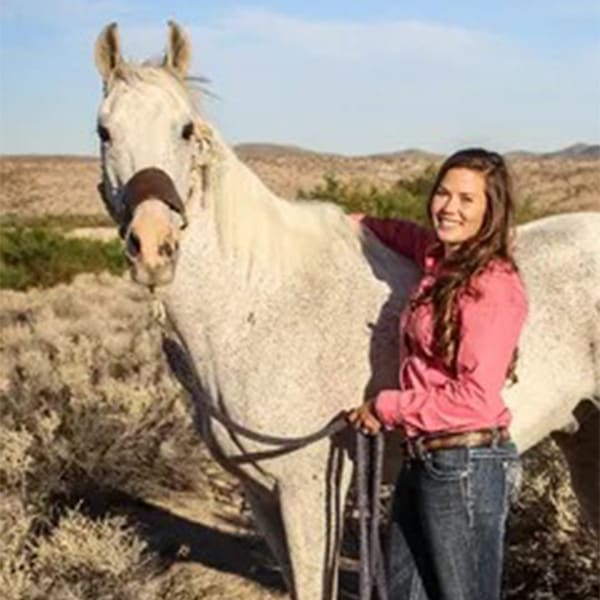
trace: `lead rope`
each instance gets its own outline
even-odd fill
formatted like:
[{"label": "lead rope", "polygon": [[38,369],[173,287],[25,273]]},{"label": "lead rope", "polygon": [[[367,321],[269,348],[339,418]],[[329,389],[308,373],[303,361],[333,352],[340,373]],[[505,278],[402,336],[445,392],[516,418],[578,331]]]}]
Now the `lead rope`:
[{"label": "lead rope", "polygon": [[384,559],[379,532],[380,514],[380,498],[384,444],[384,434],[380,433],[374,437],[366,435],[359,431],[356,435],[357,455],[357,476],[360,541],[359,600],[371,600],[376,590],[379,600],[388,600],[385,574]]},{"label": "lead rope", "polygon": [[[372,600],[372,591],[377,590],[380,600],[387,600],[383,555],[379,533],[380,509],[380,497],[384,444],[384,437],[382,433],[374,437],[365,435],[359,431],[356,435],[357,459],[357,499],[359,510],[360,534],[360,600]],[[171,369],[182,377],[180,381],[191,395],[202,404],[210,416],[226,427],[247,438],[266,444],[277,445],[294,450],[334,434],[348,426],[343,415],[339,415],[319,431],[297,438],[285,438],[258,433],[240,425],[218,410],[197,390],[196,373],[177,343],[166,333],[167,321],[164,306],[158,298],[154,297],[151,306],[152,316],[161,328],[163,349],[167,356]]]}]

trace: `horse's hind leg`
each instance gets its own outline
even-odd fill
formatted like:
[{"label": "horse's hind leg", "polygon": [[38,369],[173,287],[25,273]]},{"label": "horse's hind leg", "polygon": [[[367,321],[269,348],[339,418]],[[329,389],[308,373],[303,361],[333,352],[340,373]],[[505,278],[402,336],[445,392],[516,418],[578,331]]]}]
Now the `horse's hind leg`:
[{"label": "horse's hind leg", "polygon": [[572,486],[584,514],[591,522],[597,532],[600,531],[600,500],[599,496],[600,488],[600,407],[598,403],[590,400],[584,400],[574,409],[574,415],[578,423],[578,428],[574,433],[554,432],[552,437],[562,450],[568,464],[571,477]]},{"label": "horse's hind leg", "polygon": [[343,455],[341,450],[333,448],[328,461],[326,456],[321,464],[314,460],[302,465],[295,475],[279,485],[281,513],[284,524],[292,570],[294,600],[334,600],[337,596],[337,589],[339,549],[343,527],[343,512],[345,500],[351,477],[351,464],[348,458]]}]

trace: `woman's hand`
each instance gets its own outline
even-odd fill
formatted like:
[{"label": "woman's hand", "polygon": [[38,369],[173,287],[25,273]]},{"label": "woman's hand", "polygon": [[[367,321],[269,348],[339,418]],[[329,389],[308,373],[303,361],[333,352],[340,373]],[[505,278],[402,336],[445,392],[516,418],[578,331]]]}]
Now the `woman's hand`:
[{"label": "woman's hand", "polygon": [[351,213],[346,215],[350,222],[350,224],[355,233],[359,233],[361,229],[361,222],[366,215],[362,213]]},{"label": "woman's hand", "polygon": [[359,407],[348,412],[347,417],[348,422],[356,429],[361,431],[365,434],[370,435],[376,435],[381,431],[382,425],[376,415],[374,408],[374,403],[375,399],[371,398],[366,401]]}]

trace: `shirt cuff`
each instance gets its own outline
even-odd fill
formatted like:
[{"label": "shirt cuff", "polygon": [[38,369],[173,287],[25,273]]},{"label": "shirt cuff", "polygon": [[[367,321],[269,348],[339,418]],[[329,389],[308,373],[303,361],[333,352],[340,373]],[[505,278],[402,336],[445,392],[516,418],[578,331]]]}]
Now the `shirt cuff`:
[{"label": "shirt cuff", "polygon": [[400,413],[400,391],[392,389],[390,390],[383,390],[378,393],[374,403],[374,408],[377,418],[381,421],[385,428],[389,430],[394,429],[401,425],[402,421]]}]

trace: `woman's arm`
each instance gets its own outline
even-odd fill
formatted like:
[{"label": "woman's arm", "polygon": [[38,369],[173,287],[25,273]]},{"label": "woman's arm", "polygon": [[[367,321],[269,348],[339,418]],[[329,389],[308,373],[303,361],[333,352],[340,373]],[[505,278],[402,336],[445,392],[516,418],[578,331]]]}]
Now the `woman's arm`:
[{"label": "woman's arm", "polygon": [[495,269],[481,275],[478,280],[481,297],[477,299],[468,297],[463,298],[460,305],[461,333],[457,358],[457,375],[453,377],[444,375],[441,371],[436,371],[436,384],[417,390],[382,390],[376,398],[374,406],[376,415],[386,427],[392,428],[403,425],[409,433],[449,430],[466,430],[472,427],[481,426],[481,422],[494,422],[505,408],[500,395],[506,379],[506,372],[519,337],[527,312],[527,301],[518,273]]},{"label": "woman's arm", "polygon": [[371,230],[381,242],[395,251],[415,261],[419,266],[423,266],[426,249],[435,240],[435,234],[429,229],[407,220],[386,218],[380,218],[359,214],[352,214],[350,218]]}]

